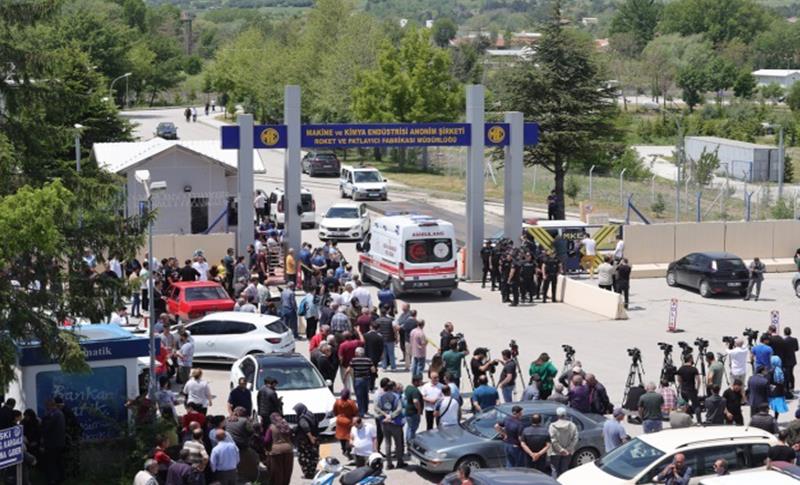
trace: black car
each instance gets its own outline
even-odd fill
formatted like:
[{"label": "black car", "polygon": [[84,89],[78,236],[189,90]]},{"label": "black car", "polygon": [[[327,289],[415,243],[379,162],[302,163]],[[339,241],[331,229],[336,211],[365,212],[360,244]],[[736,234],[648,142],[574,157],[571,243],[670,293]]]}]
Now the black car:
[{"label": "black car", "polygon": [[681,286],[690,287],[698,290],[701,296],[706,297],[716,294],[730,292],[745,296],[749,280],[749,271],[741,258],[730,253],[722,252],[699,252],[690,254],[670,264],[667,271],[666,279],[669,286]]},{"label": "black car", "polygon": [[[558,482],[550,476],[534,469],[528,468],[494,468],[490,469],[477,469],[471,471],[470,477],[474,485],[558,485]],[[439,485],[460,485],[461,482],[458,478],[458,472],[453,472],[445,477]]]},{"label": "black car", "polygon": [[322,152],[310,151],[301,159],[301,166],[302,172],[306,173],[310,176],[328,175],[331,176],[339,176],[341,166],[339,161],[335,154],[330,152]]},{"label": "black car", "polygon": [[171,139],[175,140],[178,139],[177,128],[174,123],[170,122],[162,122],[157,125],[156,132],[156,136],[165,139]]}]

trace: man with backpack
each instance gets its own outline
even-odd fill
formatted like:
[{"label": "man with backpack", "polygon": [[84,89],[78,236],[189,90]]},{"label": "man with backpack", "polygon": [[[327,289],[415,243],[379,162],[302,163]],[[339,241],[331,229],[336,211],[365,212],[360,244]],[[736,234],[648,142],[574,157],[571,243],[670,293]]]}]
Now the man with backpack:
[{"label": "man with backpack", "polygon": [[395,455],[398,468],[404,468],[406,464],[403,459],[404,451],[403,422],[404,422],[402,400],[400,395],[396,392],[396,386],[394,382],[389,381],[383,388],[383,392],[377,400],[375,407],[376,416],[381,423],[385,445],[385,454],[387,461],[387,469],[395,468],[392,462],[392,444],[394,441]]}]

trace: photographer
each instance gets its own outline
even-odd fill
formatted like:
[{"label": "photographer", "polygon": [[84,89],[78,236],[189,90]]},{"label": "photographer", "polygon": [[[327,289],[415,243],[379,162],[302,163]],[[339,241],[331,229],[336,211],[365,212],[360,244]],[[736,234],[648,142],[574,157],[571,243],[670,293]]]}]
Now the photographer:
[{"label": "photographer", "polygon": [[732,382],[738,379],[744,383],[747,370],[747,360],[749,353],[742,338],[736,338],[732,349],[728,350],[727,355],[730,365],[730,381]]},{"label": "photographer", "polygon": [[454,337],[454,327],[451,321],[444,324],[444,328],[440,334],[440,344],[439,346],[440,352],[443,352],[450,348],[450,342]]},{"label": "photographer", "polygon": [[488,360],[488,350],[484,347],[478,347],[473,353],[473,357],[470,363],[470,368],[472,373],[473,383],[473,388],[480,386],[480,377],[488,377],[486,373],[490,372],[494,375],[495,367],[499,362],[497,360]]}]

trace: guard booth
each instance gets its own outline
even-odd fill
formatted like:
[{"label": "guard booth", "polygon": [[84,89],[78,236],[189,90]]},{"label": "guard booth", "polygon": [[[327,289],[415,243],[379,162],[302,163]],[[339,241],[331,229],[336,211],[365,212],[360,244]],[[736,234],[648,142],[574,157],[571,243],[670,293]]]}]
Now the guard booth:
[{"label": "guard booth", "polygon": [[128,413],[124,402],[139,395],[139,358],[148,355],[148,338],[135,335],[114,324],[86,324],[75,326],[72,330],[79,336],[80,344],[91,371],[84,374],[63,373],[60,366],[43,352],[39,342],[19,343],[17,364],[15,370],[16,380],[10,384],[7,395],[16,399],[22,409],[31,408],[40,416],[45,414],[47,400],[61,395],[66,406],[73,410],[82,428],[84,441],[94,441],[118,437],[126,425]]}]

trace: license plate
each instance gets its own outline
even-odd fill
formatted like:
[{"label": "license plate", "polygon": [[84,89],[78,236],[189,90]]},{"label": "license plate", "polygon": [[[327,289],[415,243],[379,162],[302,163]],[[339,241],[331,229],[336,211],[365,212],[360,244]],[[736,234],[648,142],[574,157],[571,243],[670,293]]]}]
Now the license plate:
[{"label": "license plate", "polygon": [[731,287],[736,287],[740,286],[740,283],[738,282],[730,282],[726,284],[728,285],[726,286]]},{"label": "license plate", "polygon": [[378,197],[381,195],[378,193],[369,193],[368,196],[371,197]]}]

